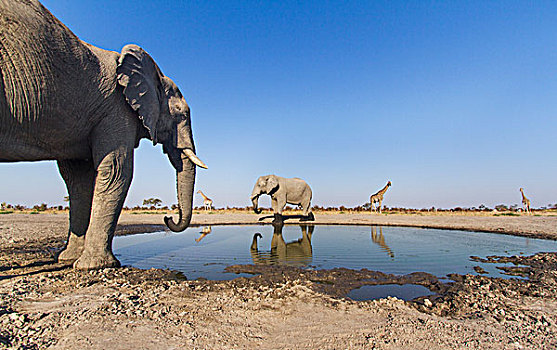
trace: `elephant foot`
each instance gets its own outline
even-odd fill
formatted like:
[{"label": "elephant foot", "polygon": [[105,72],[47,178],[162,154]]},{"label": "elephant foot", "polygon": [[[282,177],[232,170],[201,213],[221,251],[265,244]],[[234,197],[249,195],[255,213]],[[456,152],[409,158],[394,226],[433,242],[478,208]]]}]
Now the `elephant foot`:
[{"label": "elephant foot", "polygon": [[73,267],[77,269],[86,270],[98,269],[114,267],[120,267],[121,265],[119,261],[115,258],[112,252],[103,252],[99,254],[95,254],[84,251],[82,255],[75,261]]},{"label": "elephant foot", "polygon": [[83,246],[79,247],[72,246],[68,246],[63,251],[62,250],[58,256],[58,262],[68,263],[69,262],[73,263],[74,262],[82,255],[83,250]]},{"label": "elephant foot", "polygon": [[64,250],[59,253],[58,257],[58,261],[66,263],[72,263],[78,259],[82,255],[84,247],[84,243],[85,239],[84,235],[80,236],[70,233],[68,241]]},{"label": "elephant foot", "polygon": [[300,219],[300,221],[315,221],[315,218],[312,212],[311,211],[308,215]]},{"label": "elephant foot", "polygon": [[272,222],[274,224],[283,224],[284,221],[282,215],[280,214],[274,214],[274,218]]}]

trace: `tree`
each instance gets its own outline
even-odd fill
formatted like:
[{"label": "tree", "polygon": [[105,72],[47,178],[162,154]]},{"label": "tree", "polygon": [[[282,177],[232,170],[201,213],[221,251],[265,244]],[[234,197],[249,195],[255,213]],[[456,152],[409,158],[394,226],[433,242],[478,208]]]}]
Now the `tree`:
[{"label": "tree", "polygon": [[158,206],[162,204],[162,200],[161,200],[157,198],[148,198],[143,200],[143,205],[150,205],[156,208]]},{"label": "tree", "polygon": [[45,203],[41,203],[43,204],[33,206],[33,209],[36,211],[46,211],[48,209],[48,205]]}]

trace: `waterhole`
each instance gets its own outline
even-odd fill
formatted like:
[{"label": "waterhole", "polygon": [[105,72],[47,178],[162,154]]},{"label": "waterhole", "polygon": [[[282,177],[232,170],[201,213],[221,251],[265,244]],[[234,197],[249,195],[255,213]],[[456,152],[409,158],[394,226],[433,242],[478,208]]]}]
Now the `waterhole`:
[{"label": "waterhole", "polygon": [[497,268],[506,264],[481,263],[471,260],[470,256],[486,257],[492,255],[529,255],[539,252],[557,251],[557,241],[537,239],[490,233],[402,227],[285,225],[281,227],[268,225],[220,226],[192,227],[180,233],[160,232],[114,237],[114,252],[122,264],[143,269],[160,268],[181,271],[189,279],[203,278],[217,280],[233,279],[240,275],[223,272],[226,266],[241,264],[284,264],[314,269],[328,269],[339,267],[354,269],[366,269],[401,275],[419,271],[427,272],[442,278],[450,273],[469,274],[483,273],[489,276],[510,278]]}]

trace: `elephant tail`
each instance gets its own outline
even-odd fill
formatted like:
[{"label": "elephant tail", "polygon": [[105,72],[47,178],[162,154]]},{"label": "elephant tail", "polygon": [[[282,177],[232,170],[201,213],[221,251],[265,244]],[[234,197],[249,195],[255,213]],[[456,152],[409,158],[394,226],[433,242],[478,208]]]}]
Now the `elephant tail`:
[{"label": "elephant tail", "polygon": [[258,248],[257,243],[258,245],[258,238],[261,239],[262,237],[263,236],[259,233],[255,233],[253,237],[252,243],[250,249],[253,250],[257,250]]}]

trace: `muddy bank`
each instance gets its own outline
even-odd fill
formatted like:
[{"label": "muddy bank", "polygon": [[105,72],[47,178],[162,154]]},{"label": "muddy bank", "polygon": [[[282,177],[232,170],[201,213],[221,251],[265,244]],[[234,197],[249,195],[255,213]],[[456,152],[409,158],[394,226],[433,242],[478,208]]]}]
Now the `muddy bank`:
[{"label": "muddy bank", "polygon": [[[87,272],[76,271],[55,261],[56,252],[63,246],[67,228],[66,215],[43,215],[13,216],[0,216],[0,348],[31,349],[127,349],[132,348],[155,349],[188,348],[211,349],[283,349],[397,349],[404,348],[427,349],[531,349],[554,348],[557,344],[557,255],[553,253],[538,254],[531,257],[477,257],[482,261],[516,263],[506,272],[523,276],[529,280],[504,279],[467,275],[450,275],[452,281],[440,281],[434,276],[422,273],[399,276],[388,275],[378,271],[341,269],[310,271],[291,267],[232,266],[229,271],[257,273],[253,278],[240,278],[230,281],[188,281],[186,276],[167,270],[140,270],[128,267]],[[392,298],[358,302],[345,298],[347,291],[368,284],[390,283],[417,283],[430,289],[431,295],[408,302]],[[483,225],[524,226],[524,232],[551,234],[546,221],[554,218],[524,217],[498,217],[491,221],[481,221]],[[124,215],[120,221],[119,234],[131,233],[150,228],[158,231],[160,215]],[[242,219],[238,217],[229,219],[219,214],[194,215],[194,224],[206,225]],[[454,225],[477,220],[456,218]],[[391,223],[409,220],[405,218],[391,218]],[[257,216],[248,214],[251,224]],[[372,219],[353,217],[355,221]],[[498,219],[513,219],[506,223]],[[451,220],[443,217],[443,224]]]}]

